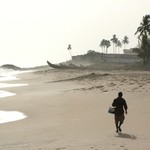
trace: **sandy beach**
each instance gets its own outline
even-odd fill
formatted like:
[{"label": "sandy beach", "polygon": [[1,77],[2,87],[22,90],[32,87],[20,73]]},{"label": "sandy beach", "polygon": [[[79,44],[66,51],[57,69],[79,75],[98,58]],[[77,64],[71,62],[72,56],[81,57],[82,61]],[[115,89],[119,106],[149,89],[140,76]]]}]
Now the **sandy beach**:
[{"label": "sandy beach", "polygon": [[[88,70],[82,70],[78,69],[70,70],[41,69],[36,71],[16,75],[21,80],[6,81],[10,84],[27,84],[26,86],[14,87],[4,87],[1,89],[9,92],[16,93],[16,95],[3,98],[0,99],[0,110],[7,111],[17,111],[21,112],[27,116],[27,118],[21,120],[0,124],[0,149],[5,150],[150,150],[150,136],[149,132],[150,128],[150,111],[149,107],[150,103],[150,72],[146,71],[112,71]],[[122,127],[122,133],[115,133],[114,115],[108,113],[108,109],[112,102],[120,91],[124,93],[123,97],[126,99],[129,109],[124,123]]]}]

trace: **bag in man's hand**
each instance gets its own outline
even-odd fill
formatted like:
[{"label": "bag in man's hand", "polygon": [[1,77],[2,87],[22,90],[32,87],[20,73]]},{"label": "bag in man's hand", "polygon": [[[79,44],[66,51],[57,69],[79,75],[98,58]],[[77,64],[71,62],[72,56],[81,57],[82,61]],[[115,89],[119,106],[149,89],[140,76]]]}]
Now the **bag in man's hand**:
[{"label": "bag in man's hand", "polygon": [[115,108],[113,107],[109,107],[108,112],[109,113],[114,114],[115,112]]}]

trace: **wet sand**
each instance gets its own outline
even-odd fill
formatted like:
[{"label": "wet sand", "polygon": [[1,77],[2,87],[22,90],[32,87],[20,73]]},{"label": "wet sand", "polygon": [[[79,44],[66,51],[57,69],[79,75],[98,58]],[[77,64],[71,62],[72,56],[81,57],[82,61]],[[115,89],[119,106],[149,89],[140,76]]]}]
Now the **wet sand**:
[{"label": "wet sand", "polygon": [[[0,105],[2,111],[18,111],[23,113],[28,117],[22,120],[0,124],[1,129],[0,136],[0,149],[11,150],[107,150],[149,150],[150,146],[150,136],[149,132],[150,126],[150,111],[149,107],[150,101],[149,99],[150,95],[150,72],[130,71],[108,71],[86,70],[56,70],[44,69],[35,72],[16,75],[22,80],[17,80],[7,81],[8,84],[28,84],[27,86],[15,87],[4,87],[3,90],[17,94],[13,96],[1,98]],[[125,121],[122,127],[123,132],[119,134],[115,132],[115,128],[113,115],[107,113],[109,107],[119,91],[123,92],[129,108]]]}]

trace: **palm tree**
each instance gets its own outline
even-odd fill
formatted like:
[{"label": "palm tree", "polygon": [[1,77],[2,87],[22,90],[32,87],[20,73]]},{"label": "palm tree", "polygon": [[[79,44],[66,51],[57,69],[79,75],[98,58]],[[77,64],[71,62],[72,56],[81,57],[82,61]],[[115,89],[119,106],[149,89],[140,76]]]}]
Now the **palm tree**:
[{"label": "palm tree", "polygon": [[122,47],[122,43],[118,40],[116,45],[118,48],[118,53],[120,53],[119,50],[120,47]]},{"label": "palm tree", "polygon": [[99,46],[102,47],[102,53],[104,53],[105,47],[105,39],[103,39],[100,44]]},{"label": "palm tree", "polygon": [[135,31],[135,34],[139,33],[138,39],[141,40],[142,40],[143,36],[146,38],[147,37],[150,35],[150,15],[145,15],[144,17],[143,15],[142,22],[140,24],[139,28],[138,26],[136,33]]},{"label": "palm tree", "polygon": [[116,53],[116,46],[118,39],[114,33],[112,40],[111,38],[111,40],[113,44],[113,53]]},{"label": "palm tree", "polygon": [[72,60],[71,49],[72,49],[70,44],[69,43],[67,50],[68,48],[69,53],[71,57]]},{"label": "palm tree", "polygon": [[106,53],[108,53],[108,49],[111,45],[111,44],[109,40],[106,40],[105,43],[106,49]]},{"label": "palm tree", "polygon": [[139,39],[140,46],[140,50],[138,54],[139,54],[139,58],[140,56],[143,60],[144,65],[145,64],[149,61],[150,57],[150,15],[145,15],[144,17],[143,15],[142,22],[140,24],[139,28],[138,26],[136,33],[135,31],[135,34],[139,33],[138,39]]},{"label": "palm tree", "polygon": [[106,52],[107,54],[108,49],[111,45],[109,40],[107,40],[103,39],[100,44],[99,46],[102,47],[102,53]]},{"label": "palm tree", "polygon": [[129,42],[129,38],[126,36],[124,36],[124,40],[123,38],[122,42],[124,45],[124,49],[126,49],[126,44],[130,43]]}]

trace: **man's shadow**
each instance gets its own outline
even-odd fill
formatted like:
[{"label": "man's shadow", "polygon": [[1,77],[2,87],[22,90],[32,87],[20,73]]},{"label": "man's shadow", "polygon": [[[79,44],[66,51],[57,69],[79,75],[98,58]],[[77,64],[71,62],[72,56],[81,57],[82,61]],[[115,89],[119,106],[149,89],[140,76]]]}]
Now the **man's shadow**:
[{"label": "man's shadow", "polygon": [[136,136],[132,134],[122,133],[118,133],[118,135],[116,135],[116,137],[125,138],[134,140],[138,138]]}]

